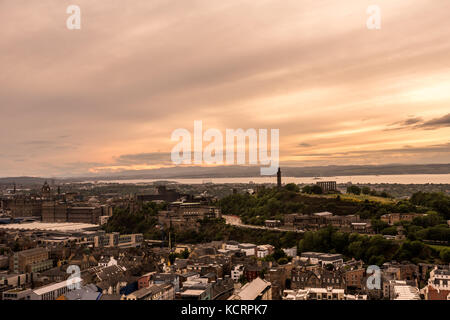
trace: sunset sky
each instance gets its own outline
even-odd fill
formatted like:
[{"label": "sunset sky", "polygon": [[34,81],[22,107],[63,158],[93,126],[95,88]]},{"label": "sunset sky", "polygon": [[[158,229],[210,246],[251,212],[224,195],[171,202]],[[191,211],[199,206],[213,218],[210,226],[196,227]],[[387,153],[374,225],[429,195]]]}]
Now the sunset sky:
[{"label": "sunset sky", "polygon": [[[193,120],[202,120],[204,128],[231,129],[280,129],[280,158],[282,165],[298,166],[360,164],[450,163],[450,0],[229,0],[225,1],[209,0],[0,0],[0,176],[73,176],[122,170],[153,168],[172,165],[169,153],[176,143],[170,140],[172,132],[179,127],[193,131]],[[81,30],[68,30],[66,7],[72,3],[81,7]],[[381,8],[381,30],[368,30],[366,8],[373,3]]]}]

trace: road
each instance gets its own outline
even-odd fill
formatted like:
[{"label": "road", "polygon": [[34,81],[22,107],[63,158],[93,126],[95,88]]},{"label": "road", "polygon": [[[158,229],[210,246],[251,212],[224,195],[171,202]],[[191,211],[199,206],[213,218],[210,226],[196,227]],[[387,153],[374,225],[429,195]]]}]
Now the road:
[{"label": "road", "polygon": [[241,220],[238,216],[230,215],[222,215],[226,222],[226,224],[232,225],[237,227],[253,229],[267,230],[270,231],[291,232],[302,233],[305,231],[301,230],[293,230],[278,228],[271,228],[263,226],[257,226],[253,225],[243,224]]}]

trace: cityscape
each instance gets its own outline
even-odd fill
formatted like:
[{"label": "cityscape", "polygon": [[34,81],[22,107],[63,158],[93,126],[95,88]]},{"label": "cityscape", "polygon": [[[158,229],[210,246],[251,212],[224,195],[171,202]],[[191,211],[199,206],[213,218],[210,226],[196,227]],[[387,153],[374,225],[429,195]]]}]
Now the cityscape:
[{"label": "cityscape", "polygon": [[315,184],[284,184],[281,167],[272,184],[215,184],[207,182],[185,186],[175,182],[162,181],[139,185],[123,183],[60,183],[54,181],[24,185],[3,185],[1,201],[0,234],[0,289],[3,300],[318,300],[449,300],[450,252],[448,245],[450,233],[450,185],[440,185],[445,192],[416,192],[409,197],[393,198],[386,189],[380,190],[376,185],[342,184],[318,178]]},{"label": "cityscape", "polygon": [[92,302],[102,318],[121,309],[129,315],[186,319],[237,317],[278,318],[283,311],[296,316],[310,308],[318,316],[348,315],[355,305],[363,308],[359,315],[385,311],[377,305],[402,306],[404,318],[416,311],[399,302],[444,304],[450,300],[450,8],[449,0],[368,1],[364,0],[126,0],[93,1],[89,0],[1,0],[0,5],[0,149],[0,305],[22,311],[18,304],[41,306],[64,318],[69,309],[64,301]]}]

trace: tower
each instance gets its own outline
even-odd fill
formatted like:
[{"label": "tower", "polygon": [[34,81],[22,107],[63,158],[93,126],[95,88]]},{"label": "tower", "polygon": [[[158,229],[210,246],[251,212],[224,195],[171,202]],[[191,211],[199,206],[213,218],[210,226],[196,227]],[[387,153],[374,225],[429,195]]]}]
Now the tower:
[{"label": "tower", "polygon": [[282,185],[281,182],[281,170],[279,166],[277,174],[277,187],[280,189]]},{"label": "tower", "polygon": [[51,193],[51,189],[46,180],[43,186],[42,185],[41,193],[43,198],[46,199],[50,199]]}]

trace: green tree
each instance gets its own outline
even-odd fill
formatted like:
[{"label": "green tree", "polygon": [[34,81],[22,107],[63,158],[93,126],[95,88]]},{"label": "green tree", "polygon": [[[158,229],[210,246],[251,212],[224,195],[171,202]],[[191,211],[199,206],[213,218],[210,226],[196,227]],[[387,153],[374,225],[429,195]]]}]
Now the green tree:
[{"label": "green tree", "polygon": [[356,195],[360,195],[361,193],[361,188],[360,188],[357,186],[352,185],[352,186],[347,187],[347,193],[355,194]]},{"label": "green tree", "polygon": [[298,193],[300,191],[299,187],[295,184],[294,183],[290,183],[285,186],[285,189],[289,191]]},{"label": "green tree", "polygon": [[391,227],[387,227],[381,230],[381,233],[384,235],[397,235],[397,227],[393,226],[389,226]]},{"label": "green tree", "polygon": [[321,187],[318,185],[313,185],[311,188],[311,192],[314,194],[323,194],[323,190],[322,187]]},{"label": "green tree", "polygon": [[447,264],[450,263],[450,248],[443,248],[445,249],[441,249],[440,254],[440,258],[443,262]]}]

